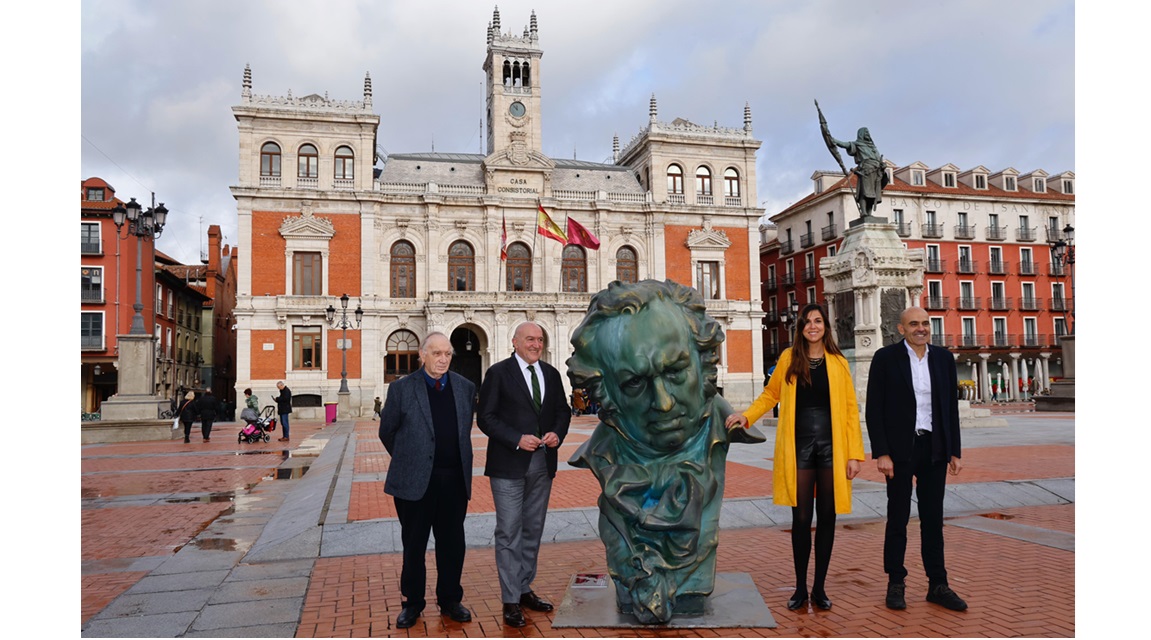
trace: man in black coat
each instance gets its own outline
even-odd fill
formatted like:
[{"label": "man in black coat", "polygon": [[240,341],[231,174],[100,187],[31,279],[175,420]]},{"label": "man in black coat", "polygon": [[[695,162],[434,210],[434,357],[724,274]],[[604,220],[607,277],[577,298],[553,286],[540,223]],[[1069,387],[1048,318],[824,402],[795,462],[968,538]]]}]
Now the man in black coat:
[{"label": "man in black coat", "polygon": [[967,604],[949,588],[944,560],[943,507],[947,474],[957,475],[962,468],[956,367],[954,357],[947,349],[930,344],[930,320],[923,308],[911,307],[901,313],[898,331],[905,339],[878,350],[872,359],[867,387],[866,419],[873,457],[886,480],[887,496],[887,521],[884,545],[884,570],[888,575],[886,606],[893,609],[906,609],[904,578],[908,575],[904,565],[913,476],[916,482],[916,493],[920,522],[922,559],[929,582],[927,601],[958,611],[966,610]]},{"label": "man in black coat", "polygon": [[527,625],[520,605],[537,611],[550,612],[554,606],[531,589],[536,572],[538,555],[552,483],[558,464],[558,449],[568,431],[571,414],[562,380],[557,370],[540,359],[545,346],[542,329],[535,322],[525,322],[517,327],[512,340],[514,355],[489,367],[480,389],[477,425],[489,437],[485,473],[489,477],[496,511],[495,549],[505,623],[516,628]]},{"label": "man in black coat", "polygon": [[434,332],[426,336],[419,351],[422,368],[389,385],[380,420],[379,437],[391,457],[385,482],[385,493],[393,496],[401,528],[403,559],[400,586],[404,601],[396,622],[397,629],[412,627],[425,606],[426,574],[425,555],[430,532],[434,532],[437,574],[436,595],[441,613],[458,622],[471,621],[471,614],[462,603],[463,590],[461,580],[466,545],[463,525],[471,492],[473,454],[470,436],[474,412],[475,385],[462,376],[449,371],[453,351],[449,338],[442,333]]},{"label": "man in black coat", "polygon": [[197,411],[200,417],[201,423],[202,434],[204,442],[209,442],[211,430],[220,408],[219,400],[213,395],[211,389],[207,389],[204,394],[197,402]]},{"label": "man in black coat", "polygon": [[277,384],[280,393],[274,398],[277,406],[277,410],[283,435],[278,440],[284,442],[289,441],[289,418],[292,411],[292,403],[291,405],[292,394],[291,390],[280,380]]}]

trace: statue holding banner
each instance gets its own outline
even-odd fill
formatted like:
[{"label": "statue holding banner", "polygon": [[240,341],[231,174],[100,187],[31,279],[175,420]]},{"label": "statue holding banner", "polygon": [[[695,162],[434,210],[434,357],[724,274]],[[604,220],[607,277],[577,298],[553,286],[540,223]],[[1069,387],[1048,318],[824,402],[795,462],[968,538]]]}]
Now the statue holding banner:
[{"label": "statue holding banner", "polygon": [[837,147],[842,148],[857,162],[852,172],[857,176],[857,184],[853,191],[861,217],[871,216],[881,201],[883,189],[889,182],[883,159],[870,135],[868,128],[863,127],[858,130],[856,140],[849,142],[837,140],[831,136],[827,123],[816,101],[822,137],[830,152],[837,161],[846,176],[847,170],[838,152]]},{"label": "statue holding banner", "polygon": [[724,421],[734,410],[716,391],[717,365],[724,332],[708,314],[699,292],[670,281],[647,280],[632,284],[614,282],[592,298],[587,316],[573,334],[574,355],[566,362],[573,387],[587,389],[592,400],[601,403],[600,421],[591,437],[573,456],[569,464],[590,469],[601,485],[599,532],[603,542],[620,612],[633,614],[641,623],[667,623],[674,614],[702,614],[707,597],[714,589],[719,513],[723,495],[726,456],[730,442],[764,442],[759,430],[725,429]]}]

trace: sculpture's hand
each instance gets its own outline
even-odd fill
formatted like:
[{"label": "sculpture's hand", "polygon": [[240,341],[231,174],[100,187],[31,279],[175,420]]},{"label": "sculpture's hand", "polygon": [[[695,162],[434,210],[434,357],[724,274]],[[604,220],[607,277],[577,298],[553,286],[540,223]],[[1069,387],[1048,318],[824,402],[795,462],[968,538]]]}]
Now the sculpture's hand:
[{"label": "sculpture's hand", "polygon": [[729,415],[725,421],[725,428],[732,429],[738,425],[745,429],[749,428],[749,420],[742,414],[735,413],[730,415]]}]

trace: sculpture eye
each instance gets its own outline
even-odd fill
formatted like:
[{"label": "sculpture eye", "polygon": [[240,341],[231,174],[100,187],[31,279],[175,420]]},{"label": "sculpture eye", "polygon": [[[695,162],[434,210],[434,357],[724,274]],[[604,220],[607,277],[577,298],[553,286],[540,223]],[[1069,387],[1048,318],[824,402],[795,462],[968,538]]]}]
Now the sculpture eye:
[{"label": "sculpture eye", "polygon": [[638,395],[646,386],[646,381],[643,377],[638,376],[622,381],[621,387],[626,394],[633,396]]}]

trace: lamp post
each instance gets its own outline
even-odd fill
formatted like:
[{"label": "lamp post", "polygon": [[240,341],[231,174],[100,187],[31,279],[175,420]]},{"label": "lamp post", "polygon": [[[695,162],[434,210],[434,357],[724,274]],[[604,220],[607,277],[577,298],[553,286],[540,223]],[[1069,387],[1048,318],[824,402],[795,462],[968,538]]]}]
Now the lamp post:
[{"label": "lamp post", "polygon": [[1063,237],[1049,243],[1053,262],[1061,267],[1067,264],[1069,271],[1071,290],[1070,305],[1064,304],[1063,312],[1065,321],[1067,320],[1067,307],[1070,306],[1070,323],[1068,327],[1068,335],[1074,335],[1074,325],[1075,321],[1074,310],[1075,289],[1074,270],[1075,257],[1074,244],[1074,227],[1068,223],[1063,230]]},{"label": "lamp post", "polygon": [[[343,332],[340,347],[342,358],[341,383],[338,394],[351,394],[347,382],[346,352],[348,348],[346,334],[348,328],[354,325],[348,317],[347,309],[350,297],[344,293],[340,298],[341,306],[341,312],[340,319],[336,319],[336,309],[331,304],[326,310],[326,318],[330,328],[340,328]],[[363,312],[359,302],[354,312],[355,319],[354,326],[357,330],[361,328]]]},{"label": "lamp post", "polygon": [[123,239],[133,236],[137,238],[136,271],[136,298],[133,308],[135,312],[128,335],[148,335],[144,328],[142,296],[142,243],[144,238],[150,238],[153,243],[162,233],[168,211],[161,202],[157,207],[154,192],[152,198],[152,206],[144,211],[134,197],[126,205],[118,203],[112,212],[118,235],[127,223],[127,232]]},{"label": "lamp post", "polygon": [[792,332],[794,324],[798,321],[799,307],[798,301],[793,299],[790,303],[789,307],[784,311],[781,317],[781,320],[787,328],[788,334],[790,336]]}]

